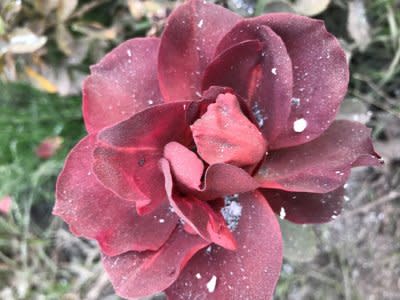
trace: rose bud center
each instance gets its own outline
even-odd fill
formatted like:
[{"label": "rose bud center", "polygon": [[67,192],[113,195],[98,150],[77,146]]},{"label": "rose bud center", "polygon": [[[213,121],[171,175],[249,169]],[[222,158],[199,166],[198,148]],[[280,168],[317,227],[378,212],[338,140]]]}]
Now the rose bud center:
[{"label": "rose bud center", "polygon": [[227,163],[241,167],[255,164],[259,162],[266,153],[267,143],[259,130],[243,113],[240,108],[240,105],[236,97],[232,94],[227,93],[218,95],[215,103],[209,105],[205,114],[192,125],[191,128],[194,140],[197,147],[197,151],[201,158],[209,164],[223,163]]}]

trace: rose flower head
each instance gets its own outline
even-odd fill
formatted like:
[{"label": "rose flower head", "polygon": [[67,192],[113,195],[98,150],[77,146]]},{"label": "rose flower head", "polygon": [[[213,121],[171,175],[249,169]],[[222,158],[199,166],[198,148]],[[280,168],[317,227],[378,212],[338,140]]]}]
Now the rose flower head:
[{"label": "rose flower head", "polygon": [[198,0],[190,0],[176,9],[170,16],[160,38],[136,38],[122,43],[93,67],[83,86],[83,114],[88,135],[72,150],[58,179],[54,213],[65,220],[74,234],[97,240],[101,250],[104,267],[118,295],[128,299],[135,299],[164,291],[169,299],[271,299],[282,265],[282,240],[276,213],[295,223],[322,223],[331,220],[332,216],[340,212],[343,200],[343,188],[352,167],[378,165],[380,161],[372,146],[369,129],[357,122],[333,120],[346,93],[349,77],[345,55],[337,40],[326,31],[323,22],[288,13],[276,13],[245,19],[219,6]]}]

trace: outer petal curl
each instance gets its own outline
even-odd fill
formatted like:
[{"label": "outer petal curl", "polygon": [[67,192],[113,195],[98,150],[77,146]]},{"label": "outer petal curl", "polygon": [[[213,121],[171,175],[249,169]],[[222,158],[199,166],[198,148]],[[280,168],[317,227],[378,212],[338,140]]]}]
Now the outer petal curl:
[{"label": "outer petal curl", "polygon": [[127,299],[134,299],[151,295],[164,290],[170,286],[178,277],[183,268],[195,253],[210,244],[202,239],[198,236],[188,234],[178,227],[172,234],[170,238],[158,251],[130,252],[115,257],[103,256],[103,264],[111,282],[118,295]]},{"label": "outer petal curl", "polygon": [[85,81],[83,85],[83,112],[86,128],[89,133],[93,133],[98,131],[105,127],[115,124],[150,106],[163,102],[157,79],[157,57],[159,45],[159,38],[136,38],[123,43],[108,54],[97,64],[91,67],[91,74]]},{"label": "outer petal curl", "polygon": [[57,199],[53,210],[54,214],[59,216],[70,225],[71,230],[77,235],[97,240],[103,252],[109,255],[116,255],[128,251],[156,250],[164,244],[176,226],[178,221],[176,215],[170,212],[168,205],[164,205],[151,214],[142,217],[136,214],[134,203],[120,198],[102,186],[96,179],[91,170],[92,151],[94,147],[95,136],[88,136],[81,141],[71,152],[66,161],[64,168],[59,177],[57,183],[56,195]]},{"label": "outer petal curl", "polygon": [[[176,282],[165,291],[170,300],[184,300],[205,299],[209,300],[230,299],[247,299],[262,300],[271,299],[279,276],[282,260],[282,245],[280,229],[277,220],[268,204],[260,193],[254,192],[240,195],[240,203],[243,209],[239,224],[234,234],[238,242],[238,250],[233,252],[213,245],[211,251],[201,251],[192,258]],[[215,286],[209,283],[215,275]]]},{"label": "outer petal curl", "polygon": [[341,186],[347,181],[351,168],[357,166],[380,165],[379,157],[374,150],[370,136],[370,130],[360,123],[343,120],[335,121],[319,138],[308,143],[295,147],[277,150],[270,153],[265,161],[259,169],[254,178],[259,181],[261,187],[291,191],[314,193],[325,193],[336,189]]},{"label": "outer petal curl", "polygon": [[189,122],[186,117],[188,107],[191,102],[176,102],[155,106],[150,109],[143,111],[124,121],[114,126],[101,131],[98,135],[98,140],[94,154],[93,170],[102,184],[121,197],[135,202],[139,214],[148,213],[163,203],[168,202],[164,187],[164,177],[158,166],[158,162],[163,156],[164,145],[172,141],[176,141],[186,145],[191,140]]},{"label": "outer petal curl", "polygon": [[337,190],[324,194],[289,192],[278,190],[272,190],[260,189],[261,193],[265,196],[268,202],[274,211],[289,221],[300,224],[314,224],[325,223],[330,221],[339,215],[342,209],[344,197],[344,188],[340,186]]},{"label": "outer petal curl", "polygon": [[[221,53],[227,49],[243,41],[250,40],[262,40],[260,36],[264,25],[269,27],[283,40],[293,66],[293,77],[294,83],[292,96],[293,100],[290,115],[285,130],[275,139],[269,143],[271,149],[282,148],[302,144],[318,137],[328,128],[334,119],[340,104],[346,94],[349,77],[348,67],[345,54],[336,38],[327,31],[322,21],[315,20],[293,14],[283,13],[275,13],[241,21],[225,36],[218,46],[217,53]],[[302,118],[306,120],[308,125],[302,132],[296,132],[292,129],[295,121]],[[279,107],[279,104],[286,105],[288,104],[280,102],[272,107]]]},{"label": "outer petal curl", "polygon": [[201,98],[201,79],[205,69],[211,60],[214,54],[217,45],[221,39],[241,18],[223,7],[199,0],[191,0],[177,8],[170,16],[161,38],[158,72],[159,72],[160,87],[163,95],[167,101],[192,100]]},{"label": "outer petal curl", "polygon": [[[241,43],[233,43],[224,48],[208,67],[203,80],[203,89],[216,85],[228,86],[232,88],[247,101],[268,144],[274,143],[278,135],[284,131],[288,120],[292,95],[293,82],[292,65],[289,56],[282,39],[267,26],[259,26],[253,28],[256,32],[252,37],[246,40],[241,40]],[[245,30],[249,30],[253,27],[245,27]],[[244,24],[244,21],[238,24]]]}]

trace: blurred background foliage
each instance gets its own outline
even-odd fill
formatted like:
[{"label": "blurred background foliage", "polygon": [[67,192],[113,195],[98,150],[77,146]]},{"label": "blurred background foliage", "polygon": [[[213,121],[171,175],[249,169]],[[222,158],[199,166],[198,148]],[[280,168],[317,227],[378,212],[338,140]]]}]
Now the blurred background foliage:
[{"label": "blurred background foliage", "polygon": [[[168,14],[182,1],[138,0],[0,0],[0,299],[117,299],[101,268],[98,251],[94,243],[74,237],[60,220],[51,216],[56,177],[69,150],[85,133],[82,120],[80,90],[82,81],[89,71],[89,67],[122,41],[137,36],[154,36],[160,34]],[[346,51],[352,72],[349,92],[339,117],[361,121],[372,128],[376,146],[386,163],[381,169],[358,169],[348,184],[344,213],[329,224],[317,226],[295,226],[281,220],[285,250],[285,258],[281,278],[276,291],[275,299],[400,299],[400,78],[400,0],[296,0],[292,1],[260,0],[213,1],[247,17],[267,12],[288,11],[324,20],[329,30],[339,38]]]}]

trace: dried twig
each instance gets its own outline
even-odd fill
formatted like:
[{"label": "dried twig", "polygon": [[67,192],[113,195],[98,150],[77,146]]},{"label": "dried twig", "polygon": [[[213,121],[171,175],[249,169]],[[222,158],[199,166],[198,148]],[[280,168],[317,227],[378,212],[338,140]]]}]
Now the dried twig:
[{"label": "dried twig", "polygon": [[345,219],[347,217],[351,217],[357,214],[362,213],[366,213],[371,210],[377,206],[378,206],[396,199],[400,197],[400,192],[398,191],[392,191],[387,194],[383,196],[372,202],[370,202],[356,209],[350,211],[345,214],[344,215]]}]

